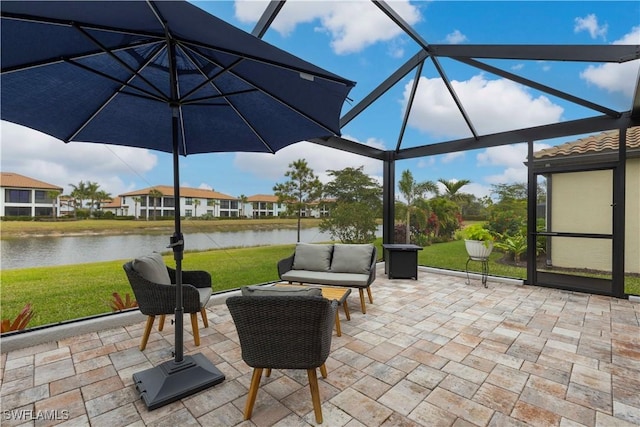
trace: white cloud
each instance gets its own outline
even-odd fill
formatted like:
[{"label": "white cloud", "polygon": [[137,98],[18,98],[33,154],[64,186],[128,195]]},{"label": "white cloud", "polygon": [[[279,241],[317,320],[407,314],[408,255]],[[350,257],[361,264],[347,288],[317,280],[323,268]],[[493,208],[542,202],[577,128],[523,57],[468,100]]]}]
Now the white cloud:
[{"label": "white cloud", "polygon": [[[545,96],[533,97],[524,86],[505,79],[488,80],[481,73],[466,81],[454,81],[450,82],[479,134],[487,134],[514,129],[558,122],[563,114],[563,108],[554,104]],[[470,132],[462,116],[441,79],[421,77],[408,124],[415,128],[438,137],[469,137]],[[410,94],[413,81],[409,81],[405,87],[402,103],[406,106]]]},{"label": "white cloud", "polygon": [[447,43],[452,44],[459,44],[464,42],[468,40],[466,36],[458,30],[456,29],[451,33],[447,35],[445,39]]},{"label": "white cloud", "polygon": [[13,172],[63,187],[65,195],[69,193],[71,188],[69,184],[76,184],[82,181],[97,182],[101,188],[114,196],[135,189],[134,184],[125,182],[118,176],[136,174],[143,174],[151,170],[158,162],[157,156],[148,150],[121,146],[74,142],[67,144],[43,133],[2,120],[1,128],[2,171]]},{"label": "white cloud", "polygon": [[[285,36],[291,34],[299,24],[320,21],[316,31],[327,33],[331,39],[330,44],[336,54],[343,54],[358,52],[371,45],[383,41],[389,41],[403,34],[402,30],[382,13],[372,2],[362,1],[340,2],[294,1],[288,1],[284,6],[270,27]],[[243,1],[235,1],[235,8],[236,18],[243,22],[257,22],[266,6],[267,2]],[[411,25],[415,24],[421,19],[419,9],[406,0],[391,1],[391,7]]]},{"label": "white cloud", "polygon": [[454,153],[450,153],[443,155],[441,161],[445,164],[453,162],[457,159],[460,159],[465,157],[465,153],[463,152],[452,152]]},{"label": "white cloud", "polygon": [[[526,182],[527,178],[527,169],[524,163],[527,159],[528,147],[524,144],[517,144],[488,148],[479,153],[476,158],[478,167],[505,167],[504,171],[500,174],[489,175],[485,177],[485,181],[491,184],[522,182]],[[550,147],[550,145],[542,143],[534,143],[534,151],[538,151]]]},{"label": "white cloud", "polygon": [[576,33],[583,31],[587,31],[592,39],[595,39],[599,37],[605,39],[608,29],[608,24],[600,25],[598,24],[598,20],[595,14],[590,14],[583,18],[579,17],[575,18],[575,22],[574,31]]},{"label": "white cloud", "polygon": [[[640,60],[636,60],[623,63],[609,63],[597,66],[589,65],[580,75],[581,78],[596,86],[606,90],[611,93],[618,92],[630,98],[634,93],[640,65]],[[627,45],[630,44],[640,44],[640,26],[634,28],[627,34],[620,39],[613,42],[613,44]]]},{"label": "white cloud", "polygon": [[[289,164],[300,159],[305,159],[310,167],[323,183],[329,182],[331,179],[326,170],[341,170],[347,167],[357,167],[364,166],[363,172],[382,183],[382,161],[330,148],[304,141],[286,147],[271,156],[263,153],[235,153],[234,166],[242,171],[254,174],[257,178],[275,182],[285,180],[284,174],[289,168]],[[378,148],[383,148],[383,144],[379,140],[370,139],[361,143]],[[353,138],[345,135],[344,138],[359,142]]]}]

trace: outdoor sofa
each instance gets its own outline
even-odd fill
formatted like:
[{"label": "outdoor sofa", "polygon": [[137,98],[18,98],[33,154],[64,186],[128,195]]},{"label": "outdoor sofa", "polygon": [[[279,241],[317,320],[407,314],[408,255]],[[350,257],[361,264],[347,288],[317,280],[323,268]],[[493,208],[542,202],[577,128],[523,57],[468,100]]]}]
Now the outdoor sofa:
[{"label": "outdoor sofa", "polygon": [[277,265],[280,280],[284,281],[331,286],[337,286],[355,288],[359,291],[362,313],[366,313],[364,290],[366,289],[370,304],[373,300],[370,287],[376,277],[377,250],[373,244],[318,244],[298,243],[292,255],[279,261]]}]

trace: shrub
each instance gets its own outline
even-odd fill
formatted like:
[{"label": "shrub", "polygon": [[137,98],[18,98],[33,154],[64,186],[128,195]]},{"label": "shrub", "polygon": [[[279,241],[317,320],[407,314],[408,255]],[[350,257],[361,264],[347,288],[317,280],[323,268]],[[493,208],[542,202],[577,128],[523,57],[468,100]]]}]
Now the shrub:
[{"label": "shrub", "polygon": [[31,304],[29,303],[25,305],[25,306],[12,322],[11,318],[6,319],[2,319],[0,330],[0,333],[3,333],[12,331],[16,331],[25,329],[29,322],[33,318],[34,313],[31,309]]},{"label": "shrub", "polygon": [[116,292],[112,293],[113,299],[107,302],[107,305],[111,308],[113,312],[122,311],[126,309],[138,307],[137,301],[132,298],[129,293],[125,294],[125,299],[123,300],[119,293]]}]

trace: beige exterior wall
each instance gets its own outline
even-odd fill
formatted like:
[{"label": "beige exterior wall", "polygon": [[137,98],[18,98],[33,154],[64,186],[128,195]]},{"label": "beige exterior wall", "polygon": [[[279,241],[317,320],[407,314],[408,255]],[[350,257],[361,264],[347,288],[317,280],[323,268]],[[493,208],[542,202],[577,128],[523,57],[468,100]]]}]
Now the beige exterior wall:
[{"label": "beige exterior wall", "polygon": [[[554,174],[552,179],[551,210],[552,231],[565,232],[611,234],[612,228],[613,172],[609,170]],[[610,272],[612,268],[612,245],[610,239],[593,239],[558,237],[552,237],[551,265],[568,268],[583,268]],[[625,272],[640,273],[640,159],[632,159],[627,162],[626,180],[626,224],[625,247]]]}]

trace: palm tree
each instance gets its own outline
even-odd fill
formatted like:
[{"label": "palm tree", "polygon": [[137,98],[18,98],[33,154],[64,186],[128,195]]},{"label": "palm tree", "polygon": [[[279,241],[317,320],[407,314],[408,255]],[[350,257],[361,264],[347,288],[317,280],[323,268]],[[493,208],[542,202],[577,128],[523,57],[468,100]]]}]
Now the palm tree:
[{"label": "palm tree", "polygon": [[77,207],[83,208],[84,200],[87,199],[88,193],[88,185],[84,181],[80,181],[77,185],[69,184],[73,189],[69,195],[74,199],[74,217],[77,217]]},{"label": "palm tree", "polygon": [[193,200],[194,212],[194,217],[197,217],[197,208],[201,203],[200,199],[195,199]]},{"label": "palm tree", "polygon": [[402,176],[398,184],[399,189],[406,200],[407,207],[406,220],[406,232],[405,243],[410,244],[410,221],[411,211],[416,200],[424,197],[425,193],[430,192],[438,194],[438,189],[435,183],[431,181],[420,182],[416,182],[409,170],[402,171]]},{"label": "palm tree", "polygon": [[132,199],[134,202],[134,216],[137,221],[138,218],[138,204],[142,202],[142,198],[140,197],[133,197]]},{"label": "palm tree", "polygon": [[95,182],[88,181],[87,186],[87,192],[86,197],[90,200],[89,209],[89,216],[91,216],[94,207],[99,206],[97,205],[100,201],[100,194],[101,190],[99,188],[99,183]]},{"label": "palm tree", "polygon": [[244,215],[244,206],[248,201],[247,195],[241,194],[238,198],[240,205],[240,217],[243,217]]},{"label": "palm tree", "polygon": [[463,199],[464,197],[463,193],[457,193],[461,188],[472,182],[469,180],[460,180],[456,181],[452,180],[446,180],[441,178],[437,181],[444,185],[445,189],[445,194],[444,196],[449,198],[454,201],[458,201]]},{"label": "palm tree", "polygon": [[111,195],[111,194],[103,190],[100,190],[95,192],[96,193],[92,196],[95,198],[95,208],[100,209],[103,202],[113,201],[111,200],[113,199]]},{"label": "palm tree", "polygon": [[56,220],[56,202],[58,197],[61,193],[60,191],[56,190],[51,190],[47,192],[47,196],[52,202],[52,219]]},{"label": "palm tree", "polygon": [[[157,189],[156,188],[149,190],[148,197],[153,199],[153,216],[154,222],[157,218],[157,201],[163,197],[163,193]],[[179,199],[178,201],[174,201],[179,204],[180,203]],[[175,211],[178,212],[178,210]],[[148,219],[148,214],[147,217]]]}]

